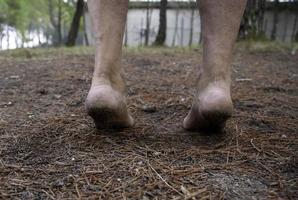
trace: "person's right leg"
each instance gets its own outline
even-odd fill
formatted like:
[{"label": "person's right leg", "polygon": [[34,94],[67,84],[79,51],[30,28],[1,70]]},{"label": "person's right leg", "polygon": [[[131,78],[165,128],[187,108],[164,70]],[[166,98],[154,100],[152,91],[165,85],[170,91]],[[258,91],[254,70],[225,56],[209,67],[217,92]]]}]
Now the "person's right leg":
[{"label": "person's right leg", "polygon": [[189,130],[207,128],[215,128],[222,127],[227,119],[231,116],[233,108],[230,92],[231,76],[231,70],[230,68],[232,57],[233,46],[237,36],[241,20],[246,4],[246,0],[199,0],[198,2],[202,25],[203,45],[203,63],[199,71],[197,88],[197,92],[195,96],[191,110],[185,119],[183,123],[184,128]]},{"label": "person's right leg", "polygon": [[88,6],[95,34],[96,45],[95,60],[95,67],[91,87],[86,100],[86,108],[89,115],[93,118],[97,128],[113,127],[128,127],[133,125],[133,120],[127,110],[126,99],[124,95],[125,84],[121,76],[121,66],[120,62],[121,56],[123,37],[128,6],[128,0],[88,0]]}]

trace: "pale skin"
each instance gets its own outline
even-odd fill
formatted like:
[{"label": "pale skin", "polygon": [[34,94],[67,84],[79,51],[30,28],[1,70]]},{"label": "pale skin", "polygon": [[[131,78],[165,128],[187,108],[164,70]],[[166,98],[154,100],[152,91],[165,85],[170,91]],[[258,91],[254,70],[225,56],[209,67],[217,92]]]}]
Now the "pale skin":
[{"label": "pale skin", "polygon": [[[196,87],[196,91],[191,109],[183,122],[183,127],[188,130],[198,130],[208,128],[219,128],[223,127],[227,119],[232,115],[233,107],[230,90],[231,80],[231,64],[233,48],[237,35],[241,20],[246,4],[246,0],[199,0],[198,5],[202,23],[203,47],[203,62],[201,66],[198,70],[198,75]],[[88,0],[88,5],[90,12],[94,29],[96,42],[95,67],[91,87],[86,100],[86,106],[88,114],[93,118],[97,128],[120,128],[133,126],[134,121],[127,109],[125,94],[125,84],[122,75],[122,70],[120,61],[121,55],[123,37],[128,7],[128,0]]]}]

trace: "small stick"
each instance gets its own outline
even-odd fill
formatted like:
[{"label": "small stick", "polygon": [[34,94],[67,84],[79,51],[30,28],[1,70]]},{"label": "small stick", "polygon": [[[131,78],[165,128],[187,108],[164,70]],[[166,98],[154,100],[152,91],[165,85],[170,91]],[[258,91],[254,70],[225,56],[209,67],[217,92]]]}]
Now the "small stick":
[{"label": "small stick", "polygon": [[44,190],[41,191],[43,192],[49,197],[54,200],[56,199],[46,191]]},{"label": "small stick", "polygon": [[226,164],[230,163],[229,162],[229,150],[227,153]]},{"label": "small stick", "polygon": [[75,187],[78,197],[78,199],[82,199],[81,196],[81,195],[78,188],[78,184],[76,182]]},{"label": "small stick", "polygon": [[153,170],[162,181],[170,188],[174,191],[182,196],[184,196],[184,195],[172,186],[158,173],[152,166],[148,161],[148,163],[149,167]]},{"label": "small stick", "polygon": [[236,78],[236,82],[250,81],[252,81],[252,79],[248,78]]},{"label": "small stick", "polygon": [[259,152],[261,152],[261,150],[257,147],[254,145],[253,140],[252,138],[250,141],[251,144],[254,148],[255,149]]}]

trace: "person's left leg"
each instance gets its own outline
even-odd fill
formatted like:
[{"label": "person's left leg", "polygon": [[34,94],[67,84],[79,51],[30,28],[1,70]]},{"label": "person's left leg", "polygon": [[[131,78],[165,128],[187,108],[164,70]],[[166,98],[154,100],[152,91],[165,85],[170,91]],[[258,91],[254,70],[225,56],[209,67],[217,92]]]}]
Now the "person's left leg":
[{"label": "person's left leg", "polygon": [[197,89],[191,110],[185,119],[183,125],[185,129],[193,130],[193,129],[216,128],[222,127],[227,119],[231,116],[233,108],[230,92],[231,76],[231,71],[230,67],[232,58],[233,47],[237,36],[241,20],[246,4],[246,0],[199,0],[198,2],[200,15],[201,16],[203,43],[203,62],[199,71]]}]

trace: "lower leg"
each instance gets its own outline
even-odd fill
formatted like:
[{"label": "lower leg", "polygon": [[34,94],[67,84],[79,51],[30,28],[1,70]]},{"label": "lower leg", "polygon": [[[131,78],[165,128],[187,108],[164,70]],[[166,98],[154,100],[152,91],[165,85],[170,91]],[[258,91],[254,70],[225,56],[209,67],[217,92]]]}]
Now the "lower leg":
[{"label": "lower leg", "polygon": [[216,128],[221,127],[225,122],[227,118],[231,116],[233,108],[230,92],[231,74],[230,66],[232,58],[233,47],[237,36],[240,23],[244,11],[246,0],[223,0],[219,1],[215,0],[202,0],[198,2],[201,17],[203,41],[203,63],[199,73],[200,73],[197,87],[197,93],[194,99],[191,110],[185,119],[183,125],[187,129]]},{"label": "lower leg", "polygon": [[96,49],[95,56],[95,67],[91,87],[86,100],[86,106],[88,114],[94,119],[95,123],[98,128],[105,127],[125,127],[133,125],[133,121],[126,108],[126,100],[124,94],[125,85],[121,75],[121,66],[120,62],[123,36],[128,6],[128,0],[88,0],[88,5],[95,34]]}]

